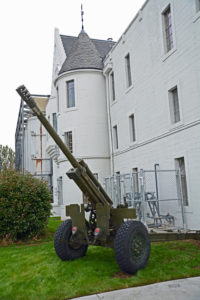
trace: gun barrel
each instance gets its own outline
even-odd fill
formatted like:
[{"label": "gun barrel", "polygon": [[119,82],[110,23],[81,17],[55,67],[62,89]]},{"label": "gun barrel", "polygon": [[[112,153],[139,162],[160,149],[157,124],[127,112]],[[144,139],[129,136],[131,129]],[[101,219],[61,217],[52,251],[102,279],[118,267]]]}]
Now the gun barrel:
[{"label": "gun barrel", "polygon": [[84,161],[78,162],[67,147],[54,129],[40,110],[29,92],[23,84],[16,89],[17,92],[32,110],[41,122],[63,153],[68,159],[72,166],[75,169],[67,173],[68,177],[74,180],[75,182],[83,192],[88,194],[93,203],[97,203],[99,202],[104,205],[110,205],[114,204],[103,188],[92,173],[87,166]]},{"label": "gun barrel", "polygon": [[54,129],[47,120],[43,113],[39,109],[31,95],[24,85],[20,85],[16,90],[17,92],[21,97],[27,104],[32,110],[41,122],[51,136],[64,154],[68,159],[73,167],[76,168],[80,168],[80,166],[78,162],[67,147],[59,136]]}]

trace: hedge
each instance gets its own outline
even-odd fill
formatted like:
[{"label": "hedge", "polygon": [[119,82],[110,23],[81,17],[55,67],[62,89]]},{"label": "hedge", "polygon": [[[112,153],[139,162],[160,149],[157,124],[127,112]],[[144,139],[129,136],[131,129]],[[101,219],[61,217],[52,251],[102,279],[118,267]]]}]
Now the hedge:
[{"label": "hedge", "polygon": [[50,215],[51,205],[51,200],[52,196],[49,190],[47,183],[41,180],[35,178],[29,174],[24,175],[12,169],[4,169],[0,174],[0,239],[7,238],[5,239],[22,240],[34,237],[42,232],[48,221]]}]

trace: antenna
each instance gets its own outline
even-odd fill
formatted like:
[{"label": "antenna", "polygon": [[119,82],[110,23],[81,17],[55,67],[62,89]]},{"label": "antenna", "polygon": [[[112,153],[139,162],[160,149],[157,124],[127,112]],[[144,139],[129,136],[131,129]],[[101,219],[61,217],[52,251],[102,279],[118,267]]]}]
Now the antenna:
[{"label": "antenna", "polygon": [[82,27],[82,31],[84,31],[84,21],[83,17],[84,13],[83,8],[83,4],[81,4],[81,17]]}]

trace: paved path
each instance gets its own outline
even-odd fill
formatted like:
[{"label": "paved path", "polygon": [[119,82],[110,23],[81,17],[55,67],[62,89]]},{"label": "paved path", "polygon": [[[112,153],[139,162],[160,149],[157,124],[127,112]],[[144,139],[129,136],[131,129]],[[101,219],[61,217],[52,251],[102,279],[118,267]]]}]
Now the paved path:
[{"label": "paved path", "polygon": [[139,287],[131,288],[104,293],[76,298],[74,299],[78,300],[123,300],[121,299],[130,300],[200,300],[200,277],[196,277],[192,278],[189,278],[170,281]]}]

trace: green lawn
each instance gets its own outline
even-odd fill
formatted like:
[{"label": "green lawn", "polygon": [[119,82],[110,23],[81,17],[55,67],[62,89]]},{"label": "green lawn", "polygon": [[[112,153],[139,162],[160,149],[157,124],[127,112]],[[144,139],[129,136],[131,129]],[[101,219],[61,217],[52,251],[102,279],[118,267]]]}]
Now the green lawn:
[{"label": "green lawn", "polygon": [[[53,300],[57,299],[62,300],[85,295],[118,289],[148,284],[172,279],[196,276],[200,276],[200,242],[194,241],[181,241],[161,243],[152,243],[151,257],[147,266],[144,270],[139,271],[136,276],[130,276],[121,272],[116,264],[113,250],[100,247],[89,247],[86,256],[74,261],[62,262],[56,255],[54,250],[52,241],[47,241],[44,243],[16,245],[11,245],[7,247],[0,247],[0,300],[17,300],[21,299],[28,300]],[[49,226],[49,230],[52,234],[60,222],[58,219],[51,219]]]}]

